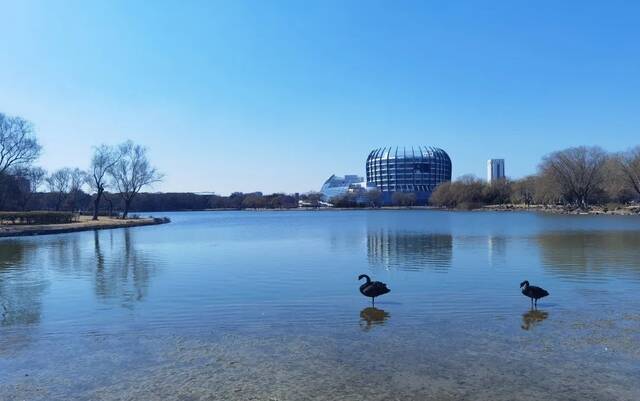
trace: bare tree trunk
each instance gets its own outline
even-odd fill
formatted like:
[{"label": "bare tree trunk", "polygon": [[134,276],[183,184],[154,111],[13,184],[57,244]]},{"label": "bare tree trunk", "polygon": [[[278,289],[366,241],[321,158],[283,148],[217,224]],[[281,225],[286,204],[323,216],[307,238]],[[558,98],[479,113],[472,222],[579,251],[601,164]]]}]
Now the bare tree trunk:
[{"label": "bare tree trunk", "polygon": [[109,217],[112,217],[113,215],[113,201],[108,197],[105,198],[109,205]]},{"label": "bare tree trunk", "polygon": [[55,211],[59,211],[62,201],[62,195],[60,194],[59,193],[56,200]]},{"label": "bare tree trunk", "polygon": [[128,214],[131,201],[131,199],[125,199],[124,211],[123,212],[122,219],[126,219]]},{"label": "bare tree trunk", "polygon": [[99,188],[97,192],[96,197],[94,201],[94,211],[92,220],[97,221],[98,217],[100,202],[104,190],[103,188]]}]

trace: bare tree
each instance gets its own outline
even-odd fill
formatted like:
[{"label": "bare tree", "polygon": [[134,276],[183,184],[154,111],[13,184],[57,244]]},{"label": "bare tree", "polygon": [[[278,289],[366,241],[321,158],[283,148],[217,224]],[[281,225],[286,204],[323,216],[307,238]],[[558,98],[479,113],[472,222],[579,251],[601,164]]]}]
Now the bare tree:
[{"label": "bare tree", "polygon": [[607,158],[606,152],[598,147],[575,147],[552,153],[544,157],[540,167],[542,175],[548,177],[562,188],[563,196],[568,203],[576,203],[580,208],[586,208],[594,194],[603,191],[602,186],[605,178],[604,169]]},{"label": "bare tree", "polygon": [[34,161],[39,156],[41,149],[34,134],[32,126],[29,122],[19,117],[10,117],[0,112],[0,175],[3,175],[9,168],[28,165]]},{"label": "bare tree", "polygon": [[21,178],[21,193],[19,201],[23,210],[26,210],[29,202],[34,194],[38,192],[44,181],[47,174],[45,170],[39,167],[30,167],[26,168],[22,168],[15,171],[14,175]]},{"label": "bare tree", "polygon": [[67,168],[62,168],[50,174],[45,180],[47,184],[49,191],[56,194],[55,210],[58,211],[70,188],[71,174],[71,169]]},{"label": "bare tree", "polygon": [[151,166],[147,158],[146,148],[140,145],[136,145],[132,141],[128,141],[118,146],[119,158],[117,162],[109,172],[112,178],[114,187],[117,189],[124,203],[123,218],[124,220],[127,216],[132,202],[136,195],[143,187],[162,180],[163,175]]},{"label": "bare tree", "polygon": [[85,172],[76,167],[77,168],[70,169],[69,184],[69,193],[71,200],[72,210],[79,210],[80,206],[78,201],[80,197],[83,193],[82,189],[87,181],[87,176]]},{"label": "bare tree", "polygon": [[382,203],[382,193],[378,188],[374,188],[374,189],[369,190],[366,192],[366,196],[368,203],[370,207],[380,207]]},{"label": "bare tree", "polygon": [[511,202],[511,198],[513,191],[513,183],[509,179],[505,178],[500,179],[491,181],[491,182],[484,185],[483,192],[483,202],[489,204],[505,204]]},{"label": "bare tree", "polygon": [[536,191],[536,181],[537,177],[533,176],[527,176],[513,183],[512,194],[513,201],[516,202],[522,203],[529,207],[533,201]]},{"label": "bare tree", "polygon": [[107,178],[109,173],[119,161],[120,157],[120,153],[115,149],[110,146],[104,144],[94,148],[94,153],[92,157],[90,171],[87,173],[88,177],[88,183],[92,191],[95,191],[94,205],[93,220],[98,220],[98,216],[101,200],[108,183]]},{"label": "bare tree", "polygon": [[640,145],[621,154],[616,158],[624,177],[627,185],[638,195],[640,195]]}]

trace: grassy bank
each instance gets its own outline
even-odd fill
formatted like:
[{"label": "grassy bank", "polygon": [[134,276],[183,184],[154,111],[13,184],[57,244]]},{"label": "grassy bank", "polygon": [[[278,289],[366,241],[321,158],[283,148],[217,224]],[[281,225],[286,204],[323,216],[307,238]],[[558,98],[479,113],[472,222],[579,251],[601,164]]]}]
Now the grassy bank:
[{"label": "grassy bank", "polygon": [[55,234],[93,230],[109,229],[131,227],[154,225],[168,223],[170,219],[162,218],[149,218],[127,219],[124,220],[106,217],[102,217],[97,221],[93,221],[90,216],[80,216],[77,221],[69,223],[57,224],[10,224],[0,225],[0,237],[8,237]]},{"label": "grassy bank", "polygon": [[484,211],[502,211],[506,212],[513,211],[528,211],[567,215],[619,215],[623,216],[640,215],[640,206],[618,205],[605,205],[591,206],[586,209],[553,205],[533,205],[506,204],[502,205],[489,205],[483,206],[473,210]]}]

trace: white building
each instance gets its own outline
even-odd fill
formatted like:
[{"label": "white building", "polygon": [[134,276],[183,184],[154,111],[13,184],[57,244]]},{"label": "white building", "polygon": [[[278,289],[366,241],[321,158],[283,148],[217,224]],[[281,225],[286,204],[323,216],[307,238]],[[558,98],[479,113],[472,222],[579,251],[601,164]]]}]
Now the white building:
[{"label": "white building", "polygon": [[487,181],[490,183],[497,180],[504,179],[505,177],[505,163],[504,159],[489,159],[487,162]]},{"label": "white building", "polygon": [[365,181],[363,177],[356,175],[347,175],[340,177],[332,174],[324,183],[320,191],[323,195],[323,200],[329,200],[334,197],[346,194],[351,188],[358,187],[365,187]]}]

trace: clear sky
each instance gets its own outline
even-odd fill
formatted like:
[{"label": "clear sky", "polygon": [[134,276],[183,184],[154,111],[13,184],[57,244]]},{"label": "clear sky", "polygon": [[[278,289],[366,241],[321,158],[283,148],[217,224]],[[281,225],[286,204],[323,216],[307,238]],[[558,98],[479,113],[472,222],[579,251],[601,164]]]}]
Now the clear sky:
[{"label": "clear sky", "polygon": [[128,138],[148,146],[151,160],[167,177],[154,191],[269,191],[302,192],[315,189],[331,174],[364,173],[364,162],[370,149],[387,145],[430,145],[444,148],[453,159],[454,177],[469,173],[484,177],[488,157],[506,158],[506,174],[514,178],[533,173],[542,155],[551,151],[575,145],[599,145],[608,150],[624,150],[640,141],[640,2],[589,1],[257,1],[230,0],[225,2],[161,1],[23,1],[3,2],[0,29],[0,111],[32,120],[45,150],[38,164],[50,170],[64,166],[87,167],[93,144],[120,142]]}]

